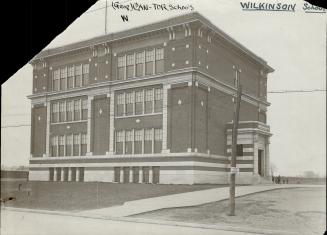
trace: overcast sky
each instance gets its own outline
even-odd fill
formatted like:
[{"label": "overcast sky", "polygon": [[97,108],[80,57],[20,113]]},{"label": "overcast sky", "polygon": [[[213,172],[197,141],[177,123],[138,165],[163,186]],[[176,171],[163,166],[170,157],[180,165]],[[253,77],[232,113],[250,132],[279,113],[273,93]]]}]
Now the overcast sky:
[{"label": "overcast sky", "polygon": [[[326,89],[326,14],[309,14],[303,12],[303,1],[292,1],[288,0],[278,1],[282,3],[296,3],[296,12],[272,12],[242,11],[238,0],[200,0],[150,1],[138,1],[138,3],[154,3],[191,4],[201,14],[226,33],[268,62],[276,71],[268,76],[268,91],[291,90]],[[309,170],[325,175],[326,169],[326,92],[268,94],[268,101],[272,103],[268,110],[268,123],[273,134],[270,147],[270,160],[277,168],[277,174],[286,175],[297,175]],[[32,93],[32,69],[30,65],[25,65],[3,85],[1,141],[1,163],[6,166],[27,165],[30,154],[30,101],[25,97]],[[104,9],[95,10],[105,5],[105,1],[100,1],[89,9],[94,11],[84,14],[74,22],[51,42],[48,47],[55,47],[104,34]],[[158,11],[138,12],[116,11],[111,8],[111,1],[108,0],[108,32],[115,32],[165,19],[177,15],[188,13],[191,11],[174,11],[166,12]],[[128,14],[129,22],[122,22],[120,14]],[[273,4],[277,1],[269,1]],[[9,127],[18,125],[20,127]]]}]

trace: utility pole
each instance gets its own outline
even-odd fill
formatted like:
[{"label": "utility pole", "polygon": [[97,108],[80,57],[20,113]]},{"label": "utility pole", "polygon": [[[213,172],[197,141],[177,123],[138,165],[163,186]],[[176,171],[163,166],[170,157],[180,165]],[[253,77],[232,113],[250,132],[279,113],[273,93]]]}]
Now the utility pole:
[{"label": "utility pole", "polygon": [[235,101],[234,104],[234,115],[233,120],[232,141],[232,154],[231,161],[230,182],[230,211],[229,215],[234,217],[235,213],[235,181],[237,170],[236,165],[237,145],[238,128],[239,120],[239,114],[240,106],[242,91],[242,87],[240,84],[240,76],[241,70],[236,68],[234,65],[233,67],[236,73],[236,82],[237,90],[236,105],[236,109],[235,106]]},{"label": "utility pole", "polygon": [[98,182],[99,184],[98,180],[96,183],[96,187],[97,199],[97,208],[99,208],[99,189]]},{"label": "utility pole", "polygon": [[105,11],[105,36],[107,33],[107,0],[106,0]]}]

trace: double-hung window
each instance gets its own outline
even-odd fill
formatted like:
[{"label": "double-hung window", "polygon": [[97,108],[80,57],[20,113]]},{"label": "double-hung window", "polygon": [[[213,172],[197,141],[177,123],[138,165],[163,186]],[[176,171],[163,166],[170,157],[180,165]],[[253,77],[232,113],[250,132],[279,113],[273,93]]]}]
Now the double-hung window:
[{"label": "double-hung window", "polygon": [[123,93],[121,93],[117,95],[117,116],[123,116],[124,114],[125,97],[125,94]]},{"label": "double-hung window", "polygon": [[72,137],[74,136],[70,135],[66,135],[66,149],[65,153],[67,153],[64,155],[69,156],[73,155],[72,154],[72,143],[73,145],[72,139],[73,139]]},{"label": "double-hung window", "polygon": [[153,100],[153,89],[149,89],[145,90],[145,113],[151,113],[153,112],[152,107],[153,109],[152,105],[153,106],[152,104]]},{"label": "double-hung window", "polygon": [[59,103],[53,103],[52,106],[52,123],[55,123],[59,121]]},{"label": "double-hung window", "polygon": [[74,100],[74,120],[76,121],[80,120],[81,109],[80,104],[80,100]]},{"label": "double-hung window", "polygon": [[75,156],[79,156],[80,154],[80,134],[74,134],[73,137],[73,155]]},{"label": "double-hung window", "polygon": [[82,65],[79,65],[75,66],[75,87],[79,87],[82,86]]},{"label": "double-hung window", "polygon": [[162,108],[163,96],[163,89],[161,88],[156,88],[154,91],[155,95],[154,100],[155,104],[154,102],[154,110],[155,108],[154,112],[162,112]]},{"label": "double-hung window", "polygon": [[64,135],[60,135],[62,136],[59,136],[59,151],[58,156],[64,156],[65,154],[64,155],[65,143],[65,139],[64,141],[65,136]]},{"label": "double-hung window", "polygon": [[118,57],[118,80],[124,80],[125,78],[125,67],[126,63],[125,56],[122,56]]},{"label": "double-hung window", "polygon": [[117,134],[117,142],[123,142],[124,140],[124,132],[122,131],[118,131]]},{"label": "double-hung window", "polygon": [[123,144],[125,136],[124,137],[124,133],[123,131],[120,131],[116,132],[116,153],[119,154],[123,154]]},{"label": "double-hung window", "polygon": [[81,136],[81,156],[85,156],[87,151],[87,135],[86,133],[82,133]]},{"label": "double-hung window", "polygon": [[58,70],[54,70],[53,73],[53,91],[59,91],[60,87],[60,69],[56,69]]},{"label": "double-hung window", "polygon": [[133,132],[130,130],[129,130],[125,132],[126,137],[125,144],[125,154],[132,154],[133,136]]},{"label": "double-hung window", "polygon": [[134,54],[130,54],[132,55],[127,55],[127,78],[133,78],[134,76]]},{"label": "double-hung window", "polygon": [[155,129],[155,141],[162,141],[162,129]]},{"label": "double-hung window", "polygon": [[160,73],[164,72],[164,52],[163,48],[157,48],[156,51],[156,73]]},{"label": "double-hung window", "polygon": [[138,114],[142,114],[143,112],[143,90],[139,90],[135,92],[135,112],[136,116]]},{"label": "double-hung window", "polygon": [[154,142],[155,140],[154,147],[154,152],[156,153],[160,153],[162,148],[162,129],[154,129]]},{"label": "double-hung window", "polygon": [[67,67],[63,67],[65,68],[61,68],[60,73],[60,90],[65,90],[66,88],[66,84],[67,80],[66,82],[67,74]]},{"label": "double-hung window", "polygon": [[145,71],[146,69],[145,74],[147,75],[151,75],[155,72],[153,71],[154,65],[153,67],[155,58],[154,51],[155,50],[148,50],[150,51],[146,51],[146,66]]},{"label": "double-hung window", "polygon": [[72,121],[73,119],[73,101],[67,101],[66,106],[67,104],[66,111],[66,117],[67,121]]},{"label": "double-hung window", "polygon": [[144,56],[145,52],[140,52],[136,54],[136,76],[139,77],[144,75]]},{"label": "double-hung window", "polygon": [[57,153],[58,140],[58,136],[52,136],[51,139],[51,156],[55,157],[55,156],[59,155]]},{"label": "double-hung window", "polygon": [[153,130],[151,129],[145,129],[144,134],[144,153],[152,153],[152,146],[153,134]]},{"label": "double-hung window", "polygon": [[132,92],[128,92],[130,93],[126,93],[126,115],[131,115],[133,114],[134,98],[134,93]]},{"label": "double-hung window", "polygon": [[142,146],[143,134],[143,130],[135,130],[134,135],[134,153],[137,154],[141,154],[142,152]]},{"label": "double-hung window", "polygon": [[83,86],[88,85],[89,83],[89,64],[84,64],[83,67],[83,76],[82,74],[83,78],[83,83],[82,81]]},{"label": "double-hung window", "polygon": [[152,129],[145,129],[145,135],[144,140],[147,141],[152,141],[152,140],[153,134],[152,136],[153,132],[152,134]]},{"label": "double-hung window", "polygon": [[82,120],[87,120],[88,110],[88,100],[86,99],[82,99]]},{"label": "double-hung window", "polygon": [[69,89],[74,87],[74,66],[70,66],[69,68],[68,66],[68,74],[67,81],[68,79],[67,84],[67,88]]},{"label": "double-hung window", "polygon": [[60,122],[64,122],[65,120],[65,102],[60,102],[59,105],[59,114],[60,112],[59,116],[59,120]]}]

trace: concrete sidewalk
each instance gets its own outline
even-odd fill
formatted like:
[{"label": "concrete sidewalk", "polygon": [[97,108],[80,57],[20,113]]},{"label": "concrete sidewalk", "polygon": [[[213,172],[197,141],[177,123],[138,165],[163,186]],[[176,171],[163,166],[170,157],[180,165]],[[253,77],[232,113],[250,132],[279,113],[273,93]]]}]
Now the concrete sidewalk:
[{"label": "concrete sidewalk", "polygon": [[[138,214],[162,209],[171,208],[194,206],[200,205],[213,202],[224,200],[229,198],[229,187],[222,188],[217,188],[184,193],[170,195],[166,196],[150,198],[132,201],[125,202],[123,205],[106,208],[78,212],[79,215],[86,216],[122,217],[134,215]],[[273,185],[260,185],[242,186],[236,187],[236,197],[247,195],[260,192],[278,189],[293,188],[322,187],[326,187],[323,185],[301,185],[297,184],[293,185],[287,184],[276,185],[272,184]]]},{"label": "concrete sidewalk", "polygon": [[108,218],[79,216],[74,213],[16,208],[5,208],[1,213],[1,234],[47,234],[51,234],[55,235],[59,233],[64,234],[131,234],[155,234],[159,235],[164,234],[203,234],[247,235],[261,234],[270,235],[295,235],[299,233],[276,230],[258,229],[254,228],[219,225],[201,224],[168,221],[152,220],[127,217],[115,218]]}]

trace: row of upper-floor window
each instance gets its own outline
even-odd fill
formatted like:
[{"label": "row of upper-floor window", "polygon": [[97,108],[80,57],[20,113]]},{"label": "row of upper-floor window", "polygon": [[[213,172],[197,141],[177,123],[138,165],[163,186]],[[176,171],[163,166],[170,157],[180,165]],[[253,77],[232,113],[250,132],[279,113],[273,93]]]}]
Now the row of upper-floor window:
[{"label": "row of upper-floor window", "polygon": [[52,123],[65,122],[73,121],[86,120],[87,118],[88,107],[87,106],[87,99],[76,99],[78,100],[62,101],[52,103],[51,108],[51,121]]},{"label": "row of upper-floor window", "polygon": [[85,86],[89,84],[89,64],[79,64],[81,65],[64,66],[66,67],[59,68],[53,71],[52,82],[52,90],[55,91],[71,89],[77,87]]},{"label": "row of upper-floor window", "polygon": [[87,145],[87,134],[85,133],[74,133],[76,134],[60,135],[52,136],[51,139],[51,156],[82,156],[86,155]]},{"label": "row of upper-floor window", "polygon": [[[127,78],[138,77],[160,73],[164,72],[164,48],[155,48],[153,49],[135,53],[131,54],[126,54],[118,57],[118,67],[117,80],[123,80]],[[55,91],[65,90],[77,87],[85,86],[89,84],[89,64],[82,64],[78,65],[75,65],[58,68],[53,71],[52,78],[52,90]]]},{"label": "row of upper-floor window", "polygon": [[149,129],[141,129],[125,130],[117,131],[116,134],[116,142],[121,142],[140,141],[153,141],[151,140],[158,141],[162,141],[162,129],[160,128],[153,128]]},{"label": "row of upper-floor window", "polygon": [[151,89],[147,89],[139,90],[128,92],[121,93],[117,95],[117,99],[116,116],[123,116],[138,115],[143,114],[158,113],[162,112],[163,96],[163,88],[153,88]]},{"label": "row of upper-floor window", "polygon": [[154,49],[133,53],[118,56],[117,67],[118,65],[117,78],[119,80],[123,80],[136,77],[141,77],[143,76],[156,74],[164,72],[164,48],[154,48]]},{"label": "row of upper-floor window", "polygon": [[142,129],[124,130],[116,132],[115,153],[118,154],[143,154],[156,153],[160,153],[162,149],[162,128],[152,128],[150,129]]}]

